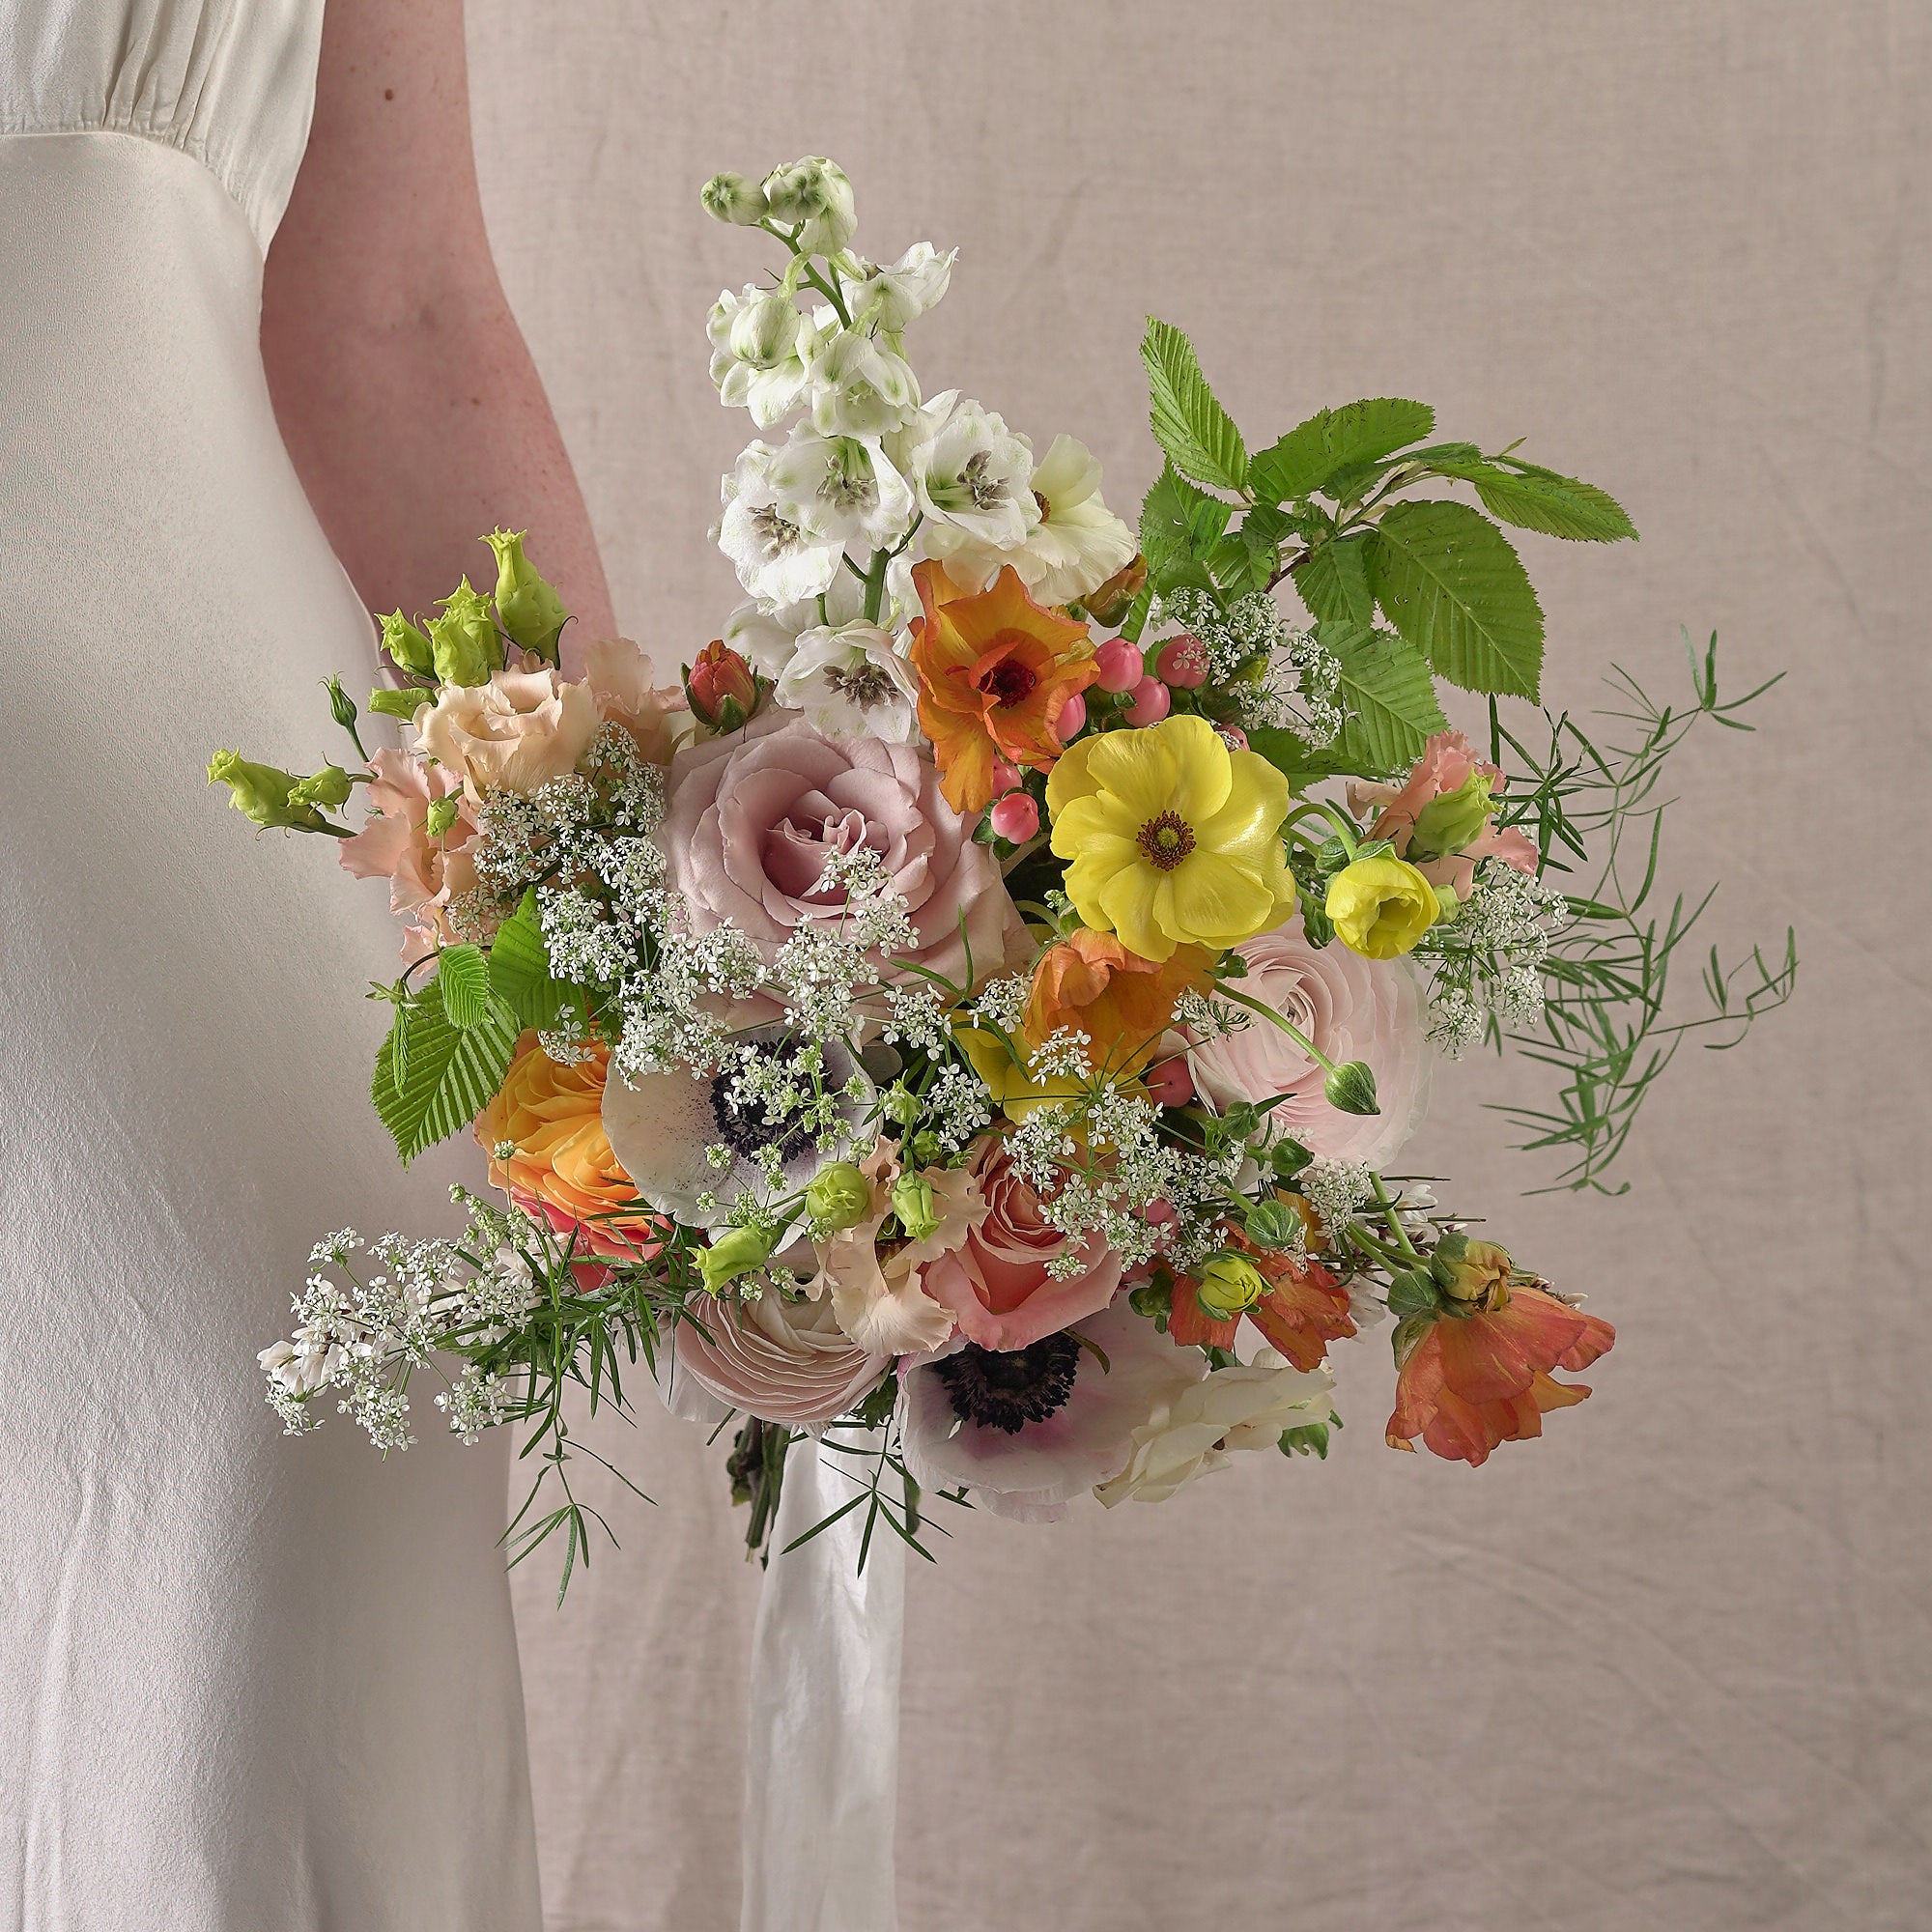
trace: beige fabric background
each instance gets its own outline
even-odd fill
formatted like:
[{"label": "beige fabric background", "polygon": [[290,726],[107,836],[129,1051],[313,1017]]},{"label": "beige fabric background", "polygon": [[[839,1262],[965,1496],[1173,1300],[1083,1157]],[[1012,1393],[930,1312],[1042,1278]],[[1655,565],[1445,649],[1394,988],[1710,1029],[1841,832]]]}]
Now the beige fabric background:
[{"label": "beige fabric background", "polygon": [[[705,381],[704,310],[764,262],[759,246],[700,217],[695,190],[709,172],[832,151],[859,184],[862,245],[885,255],[923,236],[963,249],[952,295],[915,345],[928,389],[958,383],[1041,440],[1065,427],[1091,440],[1129,516],[1153,468],[1135,350],[1144,309],[1184,325],[1253,441],[1362,393],[1431,399],[1448,435],[1506,442],[1612,488],[1645,534],[1620,553],[1522,541],[1550,616],[1552,696],[1582,704],[1610,653],[1666,689],[1683,676],[1677,625],[1721,632],[1736,682],[1789,668],[1754,740],[1715,733],[1680,773],[1679,869],[1722,873],[1714,934],[1732,941],[1802,925],[1800,999],[1739,1056],[1686,1055],[1630,1159],[1628,1200],[1517,1199],[1526,1174],[1480,1105],[1500,1075],[1450,1082],[1416,1159],[1622,1327],[1592,1402],[1475,1474],[1381,1447],[1390,1378],[1383,1339],[1354,1350],[1341,1376],[1350,1425],[1327,1466],[1249,1464],[1159,1510],[1086,1511],[1054,1533],[972,1519],[912,1589],[906,1669],[900,1893],[908,1932],[1216,1927],[1869,1932],[1932,1924],[1932,1554],[1927,1532],[1925,1217],[1927,684],[1928,11],[1920,5],[1622,4],[953,4],[471,0],[476,141],[497,254],[582,475],[626,627],[674,657],[701,646],[737,593],[704,537],[718,474],[747,432]],[[716,1449],[652,1413],[598,1436],[661,1500],[611,1505],[625,1548],[601,1551],[560,1614],[534,1566],[518,1592],[553,1932],[719,1932],[735,1925],[742,1677],[757,1577],[739,1560]]]}]

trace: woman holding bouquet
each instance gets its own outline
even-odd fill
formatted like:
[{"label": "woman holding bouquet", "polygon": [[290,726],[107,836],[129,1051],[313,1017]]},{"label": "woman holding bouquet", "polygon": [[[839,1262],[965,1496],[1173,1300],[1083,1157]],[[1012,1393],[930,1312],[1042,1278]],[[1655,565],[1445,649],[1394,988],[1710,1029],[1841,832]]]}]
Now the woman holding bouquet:
[{"label": "woman holding bouquet", "polygon": [[267,839],[238,859],[232,824],[185,775],[215,737],[299,753],[321,678],[375,657],[367,609],[421,605],[451,582],[507,501],[530,517],[590,636],[609,631],[600,569],[568,462],[490,261],[470,162],[460,1],[318,0],[8,0],[0,9],[0,304],[8,369],[1,493],[0,965],[9,1008],[0,1126],[8,1187],[0,1230],[0,1443],[9,1478],[0,1536],[0,1888],[11,1924],[266,1932],[300,1927],[524,1932],[539,1922],[520,1688],[500,1552],[506,1444],[466,1450],[419,1416],[420,1447],[384,1467],[342,1427],[312,1455],[289,1456],[265,1414],[249,1338],[276,1329],[316,1232],[345,1198],[378,1224],[420,1214],[429,1180],[402,1181],[367,1104],[365,1065],[337,1048],[384,919],[346,874],[290,866]]}]

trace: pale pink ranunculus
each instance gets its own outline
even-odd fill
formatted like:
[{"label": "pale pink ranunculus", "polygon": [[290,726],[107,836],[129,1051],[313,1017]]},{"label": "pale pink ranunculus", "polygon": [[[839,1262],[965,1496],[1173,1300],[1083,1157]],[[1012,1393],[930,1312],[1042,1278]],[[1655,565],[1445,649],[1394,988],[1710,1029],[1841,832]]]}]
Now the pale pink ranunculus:
[{"label": "pale pink ranunculus", "polygon": [[554,669],[497,670],[485,685],[444,687],[434,704],[418,708],[414,723],[426,752],[447,770],[461,777],[467,796],[477,805],[491,790],[529,795],[551,781],[573,772],[589,748],[600,723],[589,684],[563,682]]},{"label": "pale pink ranunculus", "polygon": [[[1355,781],[1348,788],[1350,808],[1358,816],[1378,813],[1368,831],[1371,838],[1389,840],[1399,856],[1406,856],[1420,814],[1433,801],[1459,791],[1472,777],[1488,777],[1492,796],[1501,794],[1506,781],[1499,767],[1480,757],[1463,732],[1449,729],[1429,736],[1422,755],[1402,786]],[[1468,896],[1477,864],[1492,856],[1532,876],[1538,869],[1537,846],[1519,829],[1496,830],[1492,817],[1463,849],[1423,862],[1416,867],[1433,886],[1448,886],[1461,899]]]},{"label": "pale pink ranunculus", "polygon": [[584,672],[600,720],[617,724],[633,738],[644,757],[652,763],[667,765],[680,744],[689,737],[693,721],[680,685],[656,685],[653,659],[633,640],[621,638],[589,641],[581,651]]},{"label": "pale pink ranunculus", "polygon": [[1067,1247],[1067,1237],[1045,1221],[1037,1193],[1013,1168],[1001,1136],[985,1135],[974,1146],[964,1166],[975,1178],[987,1211],[959,1246],[925,1264],[921,1280],[926,1293],[952,1311],[962,1334],[984,1350],[1013,1351],[1098,1312],[1112,1301],[1121,1280],[1121,1254],[1094,1237],[1081,1247],[1081,1272],[1062,1281],[1049,1273],[1047,1264]]},{"label": "pale pink ranunculus", "polygon": [[1219,1113],[1239,1100],[1260,1106],[1277,1094],[1288,1097],[1267,1116],[1272,1123],[1321,1156],[1382,1166],[1409,1137],[1426,1111],[1431,1063],[1420,982],[1408,959],[1371,960],[1335,942],[1318,950],[1308,943],[1299,914],[1237,948],[1250,972],[1235,984],[1297,1028],[1336,1065],[1359,1059],[1375,1073],[1379,1114],[1357,1116],[1333,1108],[1323,1094],[1324,1071],[1287,1034],[1260,1014],[1237,1033],[1190,1044],[1187,1059],[1197,1093]]},{"label": "pale pink ranunculus", "polygon": [[668,1351],[674,1355],[670,1378],[687,1377],[723,1405],[770,1422],[799,1427],[814,1427],[844,1413],[879,1380],[893,1359],[886,1353],[867,1353],[841,1331],[827,1300],[791,1302],[769,1289],[753,1302],[694,1298],[693,1310],[703,1331],[688,1322],[678,1323]]},{"label": "pale pink ranunculus", "polygon": [[1073,1498],[1120,1474],[1135,1453],[1134,1430],[1208,1374],[1208,1359],[1199,1349],[1179,1347],[1122,1300],[1078,1324],[1094,1349],[1079,1349],[1070,1395],[1055,1411],[1011,1433],[962,1415],[933,1364],[968,1345],[958,1338],[949,1350],[902,1366],[898,1413],[905,1464],[915,1481],[930,1492],[963,1485],[991,1514],[1023,1521],[1056,1521]]},{"label": "pale pink ranunculus", "polygon": [[429,805],[457,787],[461,776],[392,748],[379,749],[368,763],[374,776],[363,794],[369,813],[362,830],[340,844],[339,861],[354,876],[386,878],[391,884],[391,910],[411,920],[403,952],[408,959],[424,956],[439,944],[442,931],[441,912],[450,897],[474,888],[473,867],[464,849],[476,833],[475,821],[467,802],[441,838],[431,835],[426,821]]},{"label": "pale pink ranunculus", "polygon": [[893,889],[904,897],[919,945],[903,957],[962,986],[969,976],[980,980],[1030,955],[1032,948],[989,848],[973,842],[970,825],[941,795],[937,770],[914,748],[869,739],[828,739],[797,713],[778,709],[755,717],[742,730],[688,747],[671,761],[668,815],[658,836],[695,931],[704,932],[731,921],[770,960],[796,929],[815,923],[838,926],[846,895],[815,891],[829,854],[866,847],[878,854]]}]

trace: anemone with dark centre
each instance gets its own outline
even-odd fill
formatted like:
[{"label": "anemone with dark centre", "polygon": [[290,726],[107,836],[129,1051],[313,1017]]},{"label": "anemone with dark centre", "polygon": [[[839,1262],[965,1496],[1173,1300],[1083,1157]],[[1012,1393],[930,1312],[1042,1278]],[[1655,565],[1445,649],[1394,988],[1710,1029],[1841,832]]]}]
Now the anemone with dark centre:
[{"label": "anemone with dark centre", "polygon": [[[721,1141],[741,1156],[754,1159],[765,1147],[777,1146],[781,1161],[789,1162],[807,1151],[813,1139],[805,1122],[770,1123],[765,1120],[765,1105],[761,1100],[734,1101],[730,1096],[731,1087],[744,1063],[738,1060],[712,1080],[710,1094],[712,1110]],[[781,1051],[780,1042],[753,1042],[747,1050],[765,1060],[777,1059]]]},{"label": "anemone with dark centre", "polygon": [[1059,1332],[1015,1351],[994,1351],[971,1344],[931,1365],[946,1389],[954,1412],[960,1419],[1014,1435],[1029,1423],[1044,1421],[1061,1409],[1071,1397],[1079,1362],[1080,1345],[1070,1333]]}]

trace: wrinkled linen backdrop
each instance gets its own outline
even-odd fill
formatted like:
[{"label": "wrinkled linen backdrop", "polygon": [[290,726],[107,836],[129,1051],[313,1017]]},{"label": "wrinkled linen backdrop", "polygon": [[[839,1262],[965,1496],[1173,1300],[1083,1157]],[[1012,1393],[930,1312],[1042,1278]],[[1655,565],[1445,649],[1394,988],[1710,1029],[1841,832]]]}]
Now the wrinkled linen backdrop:
[{"label": "wrinkled linen backdrop", "polygon": [[[1678,624],[1720,632],[1734,688],[1786,666],[1754,741],[1719,732],[1684,758],[1679,844],[1725,879],[1712,931],[1730,942],[1801,924],[1801,997],[1738,1057],[1687,1053],[1631,1153],[1629,1200],[1517,1199],[1527,1170],[1479,1105],[1499,1079],[1447,1080],[1415,1155],[1531,1262],[1588,1291],[1623,1334],[1589,1404],[1477,1473],[1385,1451],[1386,1339],[1339,1351],[1347,1428],[1327,1466],[1248,1462],[1163,1508],[1092,1509],[1047,1533],[974,1518],[909,1584],[900,1843],[900,1910],[909,1932],[1207,1927],[1875,1932],[1932,1923],[1932,1585],[1922,1336],[1927,919],[1921,861],[1867,853],[1926,824],[1928,486],[1928,13],[1884,4],[1329,5],[790,4],[469,3],[476,139],[496,249],[582,475],[625,628],[670,659],[702,646],[737,595],[705,535],[717,477],[751,428],[705,381],[704,310],[774,256],[697,214],[704,176],[830,150],[858,184],[862,246],[961,245],[952,292],[913,344],[928,389],[958,384],[1041,440],[1065,428],[1092,441],[1128,516],[1152,471],[1136,351],[1144,309],[1184,325],[1251,440],[1264,441],[1318,406],[1386,392],[1433,401],[1445,434],[1507,443],[1612,488],[1644,533],[1620,553],[1522,539],[1550,617],[1548,691],[1561,703],[1594,702],[1590,666],[1613,654],[1662,694],[1685,690]],[[623,1550],[601,1549],[558,1614],[547,1559],[516,1574],[545,1888],[553,1932],[719,1932],[735,1925],[744,1666],[758,1585],[701,1434],[650,1415],[596,1436],[660,1501],[608,1500]]]}]

